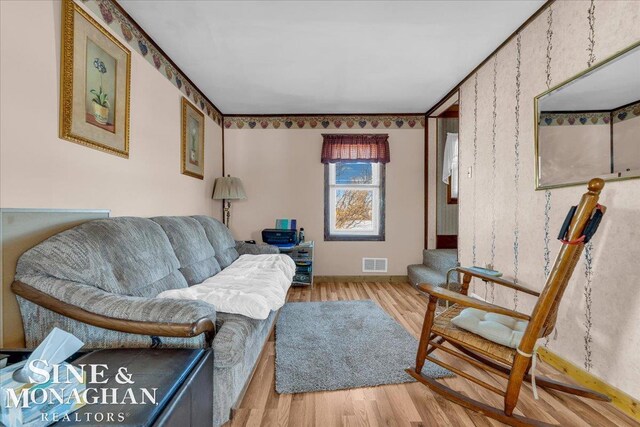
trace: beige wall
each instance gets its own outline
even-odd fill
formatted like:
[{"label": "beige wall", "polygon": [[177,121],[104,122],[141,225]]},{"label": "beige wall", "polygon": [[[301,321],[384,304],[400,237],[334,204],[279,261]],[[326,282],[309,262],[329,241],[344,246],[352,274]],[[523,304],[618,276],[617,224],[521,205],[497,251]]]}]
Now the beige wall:
[{"label": "beige wall", "polygon": [[614,167],[616,172],[636,171],[635,176],[640,170],[640,117],[634,117],[613,124]]},{"label": "beige wall", "polygon": [[130,157],[125,159],[62,140],[58,138],[60,27],[60,1],[0,1],[1,24],[0,29],[1,51],[0,90],[2,94],[0,108],[1,171],[0,206],[4,208],[69,208],[110,209],[113,216],[128,215],[136,216],[206,214],[220,217],[221,206],[210,198],[215,177],[221,175],[221,128],[205,115],[205,180],[199,180],[180,174],[180,91],[140,55],[132,51],[131,72]]},{"label": "beige wall", "polygon": [[[555,238],[570,205],[577,203],[586,186],[534,191],[534,131],[533,98],[547,89],[547,42],[549,15],[547,10],[521,32],[519,130],[520,165],[516,167],[516,81],[517,59],[516,38],[497,53],[496,74],[496,151],[497,167],[494,180],[492,167],[492,137],[494,86],[494,57],[478,71],[478,136],[477,168],[471,179],[461,173],[460,219],[459,244],[462,264],[469,266],[473,261],[475,235],[476,264],[488,263],[492,257],[491,244],[495,240],[495,266],[512,278],[517,266],[520,283],[541,290],[545,280],[545,227],[547,223],[551,263],[561,245]],[[638,287],[640,267],[640,180],[606,183],[600,202],[609,208],[593,243],[591,262],[583,256],[566,291],[558,317],[557,337],[552,336],[547,345],[555,352],[635,397],[640,397],[640,365],[637,358],[640,345],[640,294]],[[575,1],[557,1],[552,6],[552,45],[549,69],[552,86],[587,68],[589,40],[588,3]],[[640,1],[595,1],[595,57],[602,60],[640,39]],[[460,141],[462,172],[473,164],[474,114],[474,75],[461,88]],[[514,292],[496,287],[495,301],[510,307],[516,306]],[[533,299],[519,294],[517,302],[518,309],[527,312],[532,308]],[[474,285],[477,292],[484,296],[484,285],[480,282]],[[473,220],[474,206],[477,212],[477,220]],[[518,245],[513,245],[519,229]]]},{"label": "beige wall", "polygon": [[587,181],[596,176],[602,176],[611,174],[611,128],[609,124],[598,124],[600,125],[560,126],[539,126],[540,184],[544,186]]},{"label": "beige wall", "polygon": [[261,240],[260,231],[265,228],[274,228],[276,218],[297,218],[299,227],[304,227],[307,239],[316,241],[315,275],[362,275],[362,257],[389,257],[389,275],[406,275],[406,266],[420,261],[424,242],[423,189],[424,129],[368,130],[360,132],[389,134],[391,161],[386,168],[386,242],[324,242],[324,170],[320,160],[323,133],[342,133],[358,131],[303,129],[226,129],[225,134],[226,172],[242,179],[248,196],[247,200],[234,203],[230,227],[237,238]]}]

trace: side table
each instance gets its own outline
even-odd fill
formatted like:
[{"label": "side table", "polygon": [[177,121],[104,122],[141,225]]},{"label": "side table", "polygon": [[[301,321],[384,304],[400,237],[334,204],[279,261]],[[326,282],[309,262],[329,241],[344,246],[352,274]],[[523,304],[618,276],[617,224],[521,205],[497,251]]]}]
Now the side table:
[{"label": "side table", "polygon": [[290,256],[296,264],[296,272],[292,281],[293,285],[313,287],[313,273],[314,251],[314,241],[307,241],[290,248],[279,248],[280,253]]}]

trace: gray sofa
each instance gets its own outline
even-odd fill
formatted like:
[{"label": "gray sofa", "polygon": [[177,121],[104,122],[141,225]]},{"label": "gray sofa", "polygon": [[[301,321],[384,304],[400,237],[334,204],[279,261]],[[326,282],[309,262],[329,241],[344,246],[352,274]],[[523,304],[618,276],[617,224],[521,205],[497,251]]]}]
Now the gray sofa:
[{"label": "gray sofa", "polygon": [[[278,253],[277,247],[261,244],[247,244],[235,241],[226,226],[215,219],[206,216],[145,218],[125,217],[91,221],[55,235],[24,253],[19,260],[15,279],[33,292],[40,293],[89,313],[112,319],[120,319],[163,324],[183,324],[202,320],[215,322],[216,334],[212,341],[205,333],[190,337],[175,337],[139,335],[96,326],[72,319],[19,296],[18,300],[24,325],[27,347],[32,348],[38,345],[55,326],[72,333],[85,343],[85,348],[164,347],[197,348],[212,346],[214,353],[214,425],[221,425],[229,419],[231,410],[241,397],[276,317],[275,311],[265,320],[255,320],[239,315],[217,312],[213,306],[204,302],[153,298],[164,290],[187,287],[200,282],[224,269],[243,253]],[[28,296],[14,287],[15,293]]]}]

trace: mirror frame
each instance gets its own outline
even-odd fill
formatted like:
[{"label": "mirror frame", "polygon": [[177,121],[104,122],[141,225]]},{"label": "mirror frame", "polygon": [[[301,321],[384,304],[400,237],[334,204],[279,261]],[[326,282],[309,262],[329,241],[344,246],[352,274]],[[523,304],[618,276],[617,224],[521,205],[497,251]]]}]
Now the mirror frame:
[{"label": "mirror frame", "polygon": [[[565,85],[587,74],[627,53],[636,48],[640,47],[640,41],[637,41],[623,50],[619,51],[603,60],[596,63],[590,67],[552,87],[538,95],[534,99],[534,168],[535,190],[543,190],[588,184],[588,180],[558,184],[544,185],[540,184],[539,172],[540,168],[539,153],[539,99],[555,91]],[[620,177],[605,179],[605,182],[620,181],[640,178],[640,176],[628,176],[626,177]]]}]

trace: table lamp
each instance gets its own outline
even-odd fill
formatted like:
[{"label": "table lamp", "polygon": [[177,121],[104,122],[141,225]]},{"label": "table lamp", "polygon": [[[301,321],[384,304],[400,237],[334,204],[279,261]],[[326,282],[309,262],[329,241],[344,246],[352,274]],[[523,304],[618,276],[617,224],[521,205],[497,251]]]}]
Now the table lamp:
[{"label": "table lamp", "polygon": [[212,195],[212,199],[217,200],[223,200],[224,213],[223,214],[223,221],[226,226],[229,227],[230,216],[231,200],[239,200],[246,199],[246,195],[241,181],[239,178],[229,176],[216,178]]}]

